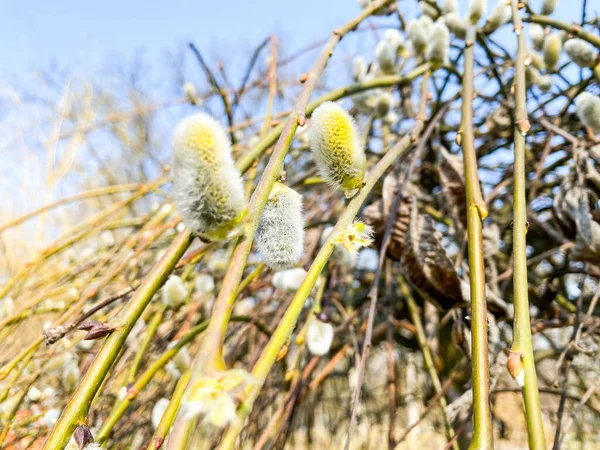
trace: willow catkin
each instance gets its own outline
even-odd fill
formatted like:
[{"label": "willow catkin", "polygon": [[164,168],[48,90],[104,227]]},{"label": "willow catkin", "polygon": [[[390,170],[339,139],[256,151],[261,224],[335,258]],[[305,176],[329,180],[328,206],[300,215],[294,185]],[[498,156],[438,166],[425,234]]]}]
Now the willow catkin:
[{"label": "willow catkin", "polygon": [[460,18],[456,13],[452,12],[445,15],[444,17],[446,25],[452,34],[454,34],[457,38],[461,39],[465,39],[466,37],[467,28],[469,24],[467,20]]},{"label": "willow catkin", "polygon": [[334,336],[334,328],[330,323],[324,322],[313,316],[309,321],[306,333],[306,341],[309,351],[314,355],[321,356],[326,354],[329,352]]},{"label": "willow catkin", "polygon": [[312,115],[312,124],[309,132],[310,146],[318,167],[321,176],[324,180],[335,188],[343,191],[347,197],[353,196],[363,184],[365,174],[366,158],[360,134],[352,117],[340,106],[332,102],[326,102],[316,108]]},{"label": "willow catkin", "polygon": [[442,8],[442,12],[445,14],[453,13],[457,13],[458,11],[458,4],[457,0],[444,0]]},{"label": "willow catkin", "polygon": [[183,119],[176,128],[172,143],[172,148],[174,160],[173,173],[175,203],[187,226],[206,240],[217,241],[228,239],[238,232],[246,212],[243,184],[239,170],[235,167],[231,152],[231,145],[224,129],[215,119],[204,113],[198,113]]},{"label": "willow catkin", "polygon": [[395,29],[389,29],[384,34],[384,40],[389,43],[393,50],[395,54],[402,54],[406,47],[406,44],[402,35],[399,30]]},{"label": "willow catkin", "polygon": [[575,100],[577,114],[582,123],[587,127],[591,129],[596,133],[600,133],[600,99],[599,97],[588,92],[582,92]]},{"label": "willow catkin", "polygon": [[554,69],[559,60],[562,47],[562,44],[559,37],[555,34],[550,34],[545,37],[543,48],[543,58],[547,69],[550,70]]},{"label": "willow catkin", "polygon": [[469,9],[469,18],[472,24],[477,24],[480,18],[486,14],[487,8],[487,4],[486,0],[470,0]]},{"label": "willow catkin", "polygon": [[415,54],[423,54],[427,45],[427,32],[421,21],[417,20],[410,20],[407,25],[407,34],[411,43],[412,49]]},{"label": "willow catkin", "polygon": [[385,40],[383,40],[377,43],[375,54],[376,52],[376,58],[377,64],[382,73],[387,74],[393,74],[395,70],[396,51],[395,50],[390,43]]},{"label": "willow catkin", "polygon": [[557,5],[558,1],[559,0],[543,0],[540,14],[543,15],[549,15],[553,13]]},{"label": "willow catkin", "polygon": [[442,65],[446,62],[449,48],[450,41],[449,30],[443,21],[438,21],[433,26],[429,35],[429,43],[426,50],[426,59],[431,62],[436,66]]},{"label": "willow catkin", "polygon": [[536,50],[541,51],[543,47],[544,43],[545,35],[545,31],[543,27],[538,24],[532,23],[528,25],[528,34],[531,41],[533,45]]},{"label": "willow catkin", "polygon": [[510,4],[506,4],[506,0],[499,0],[498,2],[492,11],[486,23],[486,29],[488,32],[492,32],[508,22],[512,16],[512,10]]},{"label": "willow catkin", "polygon": [[564,45],[565,51],[570,59],[579,66],[583,68],[586,67],[592,67],[595,63],[597,59],[597,52],[593,46],[584,40],[575,38],[577,39],[569,39]]},{"label": "willow catkin", "polygon": [[299,262],[304,248],[304,220],[302,212],[302,196],[279,181],[273,188],[261,215],[255,238],[258,249],[264,263],[271,268],[278,270],[290,268]]}]

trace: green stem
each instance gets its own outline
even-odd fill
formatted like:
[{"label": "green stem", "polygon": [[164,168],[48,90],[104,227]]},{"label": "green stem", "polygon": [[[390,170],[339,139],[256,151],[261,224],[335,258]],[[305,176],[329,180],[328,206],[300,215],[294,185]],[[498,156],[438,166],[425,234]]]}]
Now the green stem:
[{"label": "green stem", "polygon": [[[439,402],[442,412],[448,440],[451,441],[455,434],[452,425],[449,421],[446,414],[445,409],[447,405],[447,401],[442,393],[442,385],[435,367],[430,349],[427,343],[427,339],[424,331],[419,309],[405,281],[401,278],[400,283],[400,287],[402,294],[406,301],[411,319],[415,327],[417,340],[422,353],[426,369],[432,381],[433,386],[436,393],[441,395]],[[455,450],[459,450],[458,442],[454,441],[451,447]]]},{"label": "green stem", "polygon": [[474,53],[475,27],[470,27],[467,32],[464,54],[464,69],[462,95],[462,112],[461,125],[463,158],[466,188],[468,249],[472,326],[472,369],[473,391],[473,437],[470,445],[470,449],[493,449],[493,434],[489,401],[489,382],[486,293],[484,261],[482,247],[482,221],[487,215],[487,208],[482,198],[477,168],[477,158],[474,145],[473,120],[473,102]]},{"label": "green stem", "polygon": [[545,439],[540,404],[531,335],[528,293],[526,241],[527,221],[525,149],[525,137],[530,127],[526,109],[526,92],[525,69],[526,46],[521,19],[518,13],[517,0],[513,0],[512,4],[514,27],[518,40],[518,46],[515,64],[515,92],[516,122],[514,132],[514,187],[513,195],[514,199],[513,214],[513,283],[515,312],[513,330],[513,343],[510,352],[520,356],[524,373],[524,385],[523,392],[529,443],[530,449],[545,449]]},{"label": "green stem", "polygon": [[166,436],[168,433],[175,419],[182,398],[188,383],[191,376],[191,370],[187,370],[183,375],[178,382],[167,407],[154,433],[153,439],[148,445],[147,450],[158,450],[162,445]]},{"label": "green stem", "polygon": [[178,235],[165,255],[146,277],[143,283],[132,297],[121,315],[125,320],[107,339],[64,410],[43,448],[49,450],[60,449],[65,447],[78,424],[86,422],[89,408],[95,396],[116,359],[124,343],[127,336],[156,292],[160,288],[171,272],[179,259],[188,247],[191,239],[190,231],[184,231]]},{"label": "green stem", "polygon": [[128,385],[134,382],[143,357],[148,347],[162,320],[166,307],[162,305],[159,310],[155,312],[147,327],[146,333],[132,362],[129,368],[127,380]]},{"label": "green stem", "polygon": [[232,450],[246,418],[250,413],[254,403],[282,347],[289,338],[293,330],[307,298],[334,249],[334,239],[350,225],[370,192],[383,174],[395,160],[406,152],[410,148],[411,137],[406,134],[395,146],[391,148],[371,170],[365,180],[365,185],[350,202],[329,237],[316,256],[302,284],[268,343],[254,367],[252,374],[256,382],[247,389],[245,401],[239,406],[237,419],[227,431],[220,446],[221,450]]}]

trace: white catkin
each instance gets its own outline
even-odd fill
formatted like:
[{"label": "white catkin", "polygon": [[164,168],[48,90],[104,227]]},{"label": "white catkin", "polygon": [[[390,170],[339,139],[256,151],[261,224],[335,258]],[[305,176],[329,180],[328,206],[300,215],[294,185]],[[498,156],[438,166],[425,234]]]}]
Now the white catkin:
[{"label": "white catkin", "polygon": [[555,67],[559,60],[562,47],[562,44],[559,38],[556,34],[550,34],[545,37],[543,48],[543,56],[546,67],[548,70],[552,70]]},{"label": "white catkin", "polygon": [[377,117],[383,117],[387,115],[394,106],[395,102],[394,98],[392,94],[388,92],[383,92],[378,98],[377,104],[375,110]]},{"label": "white catkin", "polygon": [[532,23],[528,25],[528,34],[531,41],[533,45],[536,50],[541,51],[543,47],[544,43],[545,35],[545,31],[543,27],[538,24]]},{"label": "white catkin", "polygon": [[183,304],[187,295],[187,290],[182,280],[179,276],[175,275],[171,275],[169,279],[165,283],[162,289],[162,301],[164,305],[173,308],[177,308]]},{"label": "white catkin", "polygon": [[306,341],[309,351],[314,355],[321,356],[327,354],[330,350],[334,335],[334,328],[330,323],[326,323],[319,320],[315,317],[312,317],[307,327],[306,336]]},{"label": "white catkin", "polygon": [[432,18],[432,19],[436,19],[439,15],[435,7],[424,1],[419,1],[418,6],[419,4],[419,9],[422,13],[423,14],[428,16]]},{"label": "white catkin", "polygon": [[407,34],[410,40],[413,50],[415,54],[423,54],[427,45],[427,33],[424,28],[420,21],[414,20],[410,20],[407,25]]},{"label": "white catkin", "polygon": [[367,74],[367,64],[362,56],[358,56],[353,59],[353,79],[356,81],[363,81]]},{"label": "white catkin", "polygon": [[215,119],[205,113],[198,113],[183,119],[175,129],[172,143],[173,155],[173,173],[175,202],[186,224],[190,229],[211,240],[224,240],[242,219],[245,211],[244,189],[240,172],[235,166],[231,152],[231,145],[224,129]]},{"label": "white catkin", "polygon": [[434,23],[431,17],[426,15],[421,15],[418,19],[418,21],[421,25],[423,29],[426,36],[428,36],[431,29]]},{"label": "white catkin", "polygon": [[384,34],[384,40],[390,44],[396,54],[405,48],[406,44],[402,35],[399,30],[395,29],[389,29]]},{"label": "white catkin", "polygon": [[582,92],[575,100],[577,114],[582,123],[587,127],[592,129],[596,134],[600,133],[600,97],[599,97],[588,92]]},{"label": "white catkin", "polygon": [[160,398],[155,404],[152,410],[152,424],[155,430],[157,428],[169,404],[169,400],[166,398]]},{"label": "white catkin", "polygon": [[442,11],[445,14],[454,13],[458,13],[458,4],[457,0],[444,0]]},{"label": "white catkin", "polygon": [[263,261],[270,268],[278,270],[290,268],[299,262],[304,248],[304,220],[302,210],[302,196],[290,188],[280,183],[276,183],[264,208],[257,229],[255,239],[258,249]]},{"label": "white catkin", "polygon": [[548,91],[551,89],[552,85],[552,79],[550,74],[543,74],[545,75],[540,75],[537,82],[538,87],[543,91]]},{"label": "white catkin", "polygon": [[390,44],[389,42],[383,40],[377,43],[375,52],[377,64],[382,73],[387,74],[393,74],[395,70],[396,51]]},{"label": "white catkin", "polygon": [[533,50],[528,50],[528,58],[526,61],[527,64],[532,66],[539,70],[543,70],[545,67],[543,56],[539,53]]},{"label": "white catkin", "polygon": [[597,52],[593,46],[584,40],[575,38],[577,39],[569,39],[564,45],[565,51],[570,59],[580,67],[592,67],[597,58]]},{"label": "white catkin", "polygon": [[477,24],[480,18],[486,14],[487,8],[487,4],[486,0],[470,0],[469,13],[469,18],[472,24]]},{"label": "white catkin", "polygon": [[300,268],[294,268],[276,272],[273,276],[271,282],[274,287],[281,290],[288,291],[297,291],[300,287],[305,278],[307,273],[304,269]]},{"label": "white catkin", "polygon": [[540,14],[543,15],[549,15],[553,13],[557,5],[558,1],[559,0],[543,0]]},{"label": "white catkin", "polygon": [[426,51],[426,59],[432,63],[440,65],[446,63],[450,41],[449,31],[445,23],[439,21],[434,24],[431,30],[429,37],[429,44]]},{"label": "white catkin", "polygon": [[455,35],[457,38],[465,40],[466,36],[468,23],[465,19],[461,19],[456,13],[448,13],[444,18],[447,26],[451,33]]},{"label": "white catkin", "polygon": [[353,119],[341,106],[332,102],[325,102],[315,109],[312,115],[311,127],[309,131],[310,147],[317,164],[321,177],[336,189],[343,190],[348,198],[353,196],[362,185],[365,173],[366,157],[361,136]]},{"label": "white catkin", "polygon": [[487,30],[491,32],[494,31],[511,20],[512,14],[512,10],[511,5],[507,4],[505,0],[499,0],[499,1],[491,12],[486,25]]}]

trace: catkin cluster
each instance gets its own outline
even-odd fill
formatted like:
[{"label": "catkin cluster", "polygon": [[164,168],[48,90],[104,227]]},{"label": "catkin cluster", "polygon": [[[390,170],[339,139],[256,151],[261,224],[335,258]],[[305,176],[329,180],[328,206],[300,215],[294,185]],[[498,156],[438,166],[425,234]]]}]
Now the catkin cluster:
[{"label": "catkin cluster", "polygon": [[322,178],[335,188],[343,191],[347,197],[352,197],[363,184],[366,162],[366,157],[361,141],[361,136],[353,119],[342,107],[332,102],[326,102],[316,108],[312,116],[312,125],[310,131],[310,146]]},{"label": "catkin cluster", "polygon": [[183,119],[176,128],[172,142],[174,193],[176,204],[187,226],[206,240],[217,241],[228,239],[239,230],[246,211],[243,185],[240,172],[235,166],[232,158],[230,142],[222,126],[208,114],[199,113]]},{"label": "catkin cluster", "polygon": [[287,269],[297,264],[302,255],[304,244],[304,221],[302,211],[302,196],[292,189],[279,182],[273,187],[269,198],[263,210],[255,236],[257,247],[265,264],[271,268],[278,270]]}]

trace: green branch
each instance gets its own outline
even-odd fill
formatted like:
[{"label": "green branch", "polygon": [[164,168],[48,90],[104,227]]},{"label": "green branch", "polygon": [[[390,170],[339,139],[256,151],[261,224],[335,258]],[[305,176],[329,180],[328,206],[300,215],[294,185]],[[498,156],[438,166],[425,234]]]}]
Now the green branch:
[{"label": "green branch", "polygon": [[514,129],[514,170],[513,243],[513,283],[515,312],[513,330],[513,341],[510,358],[515,367],[509,369],[514,377],[523,376],[520,372],[524,372],[524,383],[523,392],[529,443],[530,449],[545,449],[545,439],[540,404],[531,335],[528,293],[526,241],[527,221],[525,147],[525,137],[530,128],[526,107],[526,94],[525,61],[527,50],[521,20],[518,11],[517,0],[512,0],[514,28],[518,41],[518,46],[515,64],[515,93],[516,121]]}]

